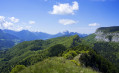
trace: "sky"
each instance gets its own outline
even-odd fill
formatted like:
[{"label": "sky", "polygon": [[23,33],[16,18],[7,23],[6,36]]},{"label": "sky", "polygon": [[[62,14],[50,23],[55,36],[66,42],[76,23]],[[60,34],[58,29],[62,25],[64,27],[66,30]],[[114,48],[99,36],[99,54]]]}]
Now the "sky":
[{"label": "sky", "polygon": [[71,32],[85,33],[88,34],[93,33],[95,32],[97,28],[101,27],[118,26],[119,26],[119,1],[117,0],[0,0],[0,29],[8,29],[18,31],[24,30],[28,30],[36,32],[43,32],[51,34],[55,34],[59,32],[67,31],[67,30]]}]

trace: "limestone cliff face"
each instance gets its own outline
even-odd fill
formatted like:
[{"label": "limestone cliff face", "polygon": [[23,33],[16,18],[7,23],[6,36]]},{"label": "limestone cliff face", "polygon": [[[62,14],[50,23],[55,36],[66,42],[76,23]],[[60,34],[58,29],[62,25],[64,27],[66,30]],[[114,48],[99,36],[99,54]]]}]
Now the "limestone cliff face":
[{"label": "limestone cliff face", "polygon": [[[95,33],[96,34],[96,37],[95,38],[97,41],[105,41],[105,42],[119,42],[119,32],[115,32],[114,30],[113,32],[106,32],[105,34],[104,29],[103,30],[97,30]],[[108,29],[108,30],[110,30]],[[111,27],[112,28],[112,27]],[[118,29],[119,30],[119,29]],[[117,31],[117,30],[116,30]]]}]

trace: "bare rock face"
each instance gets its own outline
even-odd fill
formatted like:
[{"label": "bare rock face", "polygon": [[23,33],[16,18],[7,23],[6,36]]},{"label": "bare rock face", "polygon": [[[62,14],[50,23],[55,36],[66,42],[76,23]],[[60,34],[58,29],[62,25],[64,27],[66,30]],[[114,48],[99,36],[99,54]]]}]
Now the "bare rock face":
[{"label": "bare rock face", "polygon": [[[94,38],[98,41],[112,42],[119,42],[119,31],[118,33],[119,27],[117,30],[117,26],[115,31],[114,32],[115,27],[107,27],[109,28],[105,27],[104,29],[104,26],[102,31],[102,28],[97,29],[96,33],[95,31],[96,37]],[[113,29],[113,33],[112,30],[111,29]]]}]

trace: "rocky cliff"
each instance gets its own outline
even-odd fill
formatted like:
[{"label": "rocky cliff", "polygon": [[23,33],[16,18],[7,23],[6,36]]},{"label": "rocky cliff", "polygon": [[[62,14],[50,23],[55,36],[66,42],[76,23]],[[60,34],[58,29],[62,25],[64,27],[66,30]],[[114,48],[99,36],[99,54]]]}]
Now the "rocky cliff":
[{"label": "rocky cliff", "polygon": [[119,26],[116,26],[112,27],[102,27],[97,29],[95,33],[96,35],[95,39],[98,41],[112,42],[119,42]]}]

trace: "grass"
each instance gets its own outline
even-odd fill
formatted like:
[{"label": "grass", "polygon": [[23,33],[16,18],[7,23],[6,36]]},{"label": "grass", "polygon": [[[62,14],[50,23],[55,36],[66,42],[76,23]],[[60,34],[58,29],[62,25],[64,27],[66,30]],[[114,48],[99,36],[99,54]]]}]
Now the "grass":
[{"label": "grass", "polygon": [[98,72],[91,70],[93,69],[88,68],[84,68],[80,66],[78,66],[74,63],[69,60],[65,59],[62,57],[52,57],[54,58],[50,58],[43,61],[35,64],[35,65],[30,66],[26,68],[20,72],[18,73],[98,73]]}]

